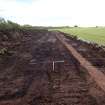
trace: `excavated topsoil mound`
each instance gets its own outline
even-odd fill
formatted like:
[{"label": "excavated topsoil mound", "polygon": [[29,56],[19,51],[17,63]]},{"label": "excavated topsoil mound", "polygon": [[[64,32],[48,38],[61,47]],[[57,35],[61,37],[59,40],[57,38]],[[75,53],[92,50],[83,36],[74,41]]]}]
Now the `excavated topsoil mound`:
[{"label": "excavated topsoil mound", "polygon": [[105,73],[105,46],[99,46],[99,45],[94,43],[92,44],[93,43],[88,43],[80,40],[73,37],[69,37],[70,35],[63,33],[62,34],[66,35],[67,39],[67,42],[73,46],[79,53],[89,61],[100,70],[104,73]]}]

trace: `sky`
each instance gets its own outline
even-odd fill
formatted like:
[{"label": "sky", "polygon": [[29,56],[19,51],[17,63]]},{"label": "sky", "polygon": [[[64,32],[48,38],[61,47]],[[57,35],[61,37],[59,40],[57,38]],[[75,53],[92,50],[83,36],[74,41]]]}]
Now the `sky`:
[{"label": "sky", "polygon": [[24,24],[29,24],[35,26],[72,26],[76,25],[81,26],[105,26],[105,0],[0,0],[0,17],[16,22],[23,25]]}]

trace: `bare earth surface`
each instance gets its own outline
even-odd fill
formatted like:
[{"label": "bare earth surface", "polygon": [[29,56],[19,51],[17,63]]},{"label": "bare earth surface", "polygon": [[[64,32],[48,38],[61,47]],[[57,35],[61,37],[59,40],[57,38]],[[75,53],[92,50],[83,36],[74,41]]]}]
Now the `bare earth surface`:
[{"label": "bare earth surface", "polygon": [[[45,32],[31,33],[25,33],[19,45],[15,47],[15,51],[17,51],[11,56],[4,57],[2,61],[1,59],[0,66],[0,105],[105,105],[105,95],[104,93],[91,77],[89,76],[87,72],[83,72],[84,68],[81,67],[79,63],[57,39],[54,32],[50,32],[46,31]],[[53,61],[65,61],[60,63],[55,63],[54,71],[53,68]],[[73,39],[68,39],[69,43],[73,45]],[[104,62],[103,65],[105,65]]]}]

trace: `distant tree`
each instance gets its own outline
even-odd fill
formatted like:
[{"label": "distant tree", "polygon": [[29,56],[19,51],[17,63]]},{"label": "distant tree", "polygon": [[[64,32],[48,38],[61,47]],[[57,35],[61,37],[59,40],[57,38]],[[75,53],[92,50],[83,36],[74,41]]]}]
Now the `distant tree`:
[{"label": "distant tree", "polygon": [[12,29],[15,30],[19,29],[20,25],[9,20],[7,22],[8,29]]},{"label": "distant tree", "polygon": [[74,27],[78,27],[76,24]]},{"label": "distant tree", "polygon": [[24,27],[33,27],[30,25],[26,24],[24,25],[22,26]]},{"label": "distant tree", "polygon": [[3,23],[5,23],[6,22],[4,18],[0,17],[0,24]]},{"label": "distant tree", "polygon": [[7,30],[11,29],[15,30],[20,29],[20,25],[9,20],[5,21],[5,19],[0,17],[0,30]]},{"label": "distant tree", "polygon": [[0,30],[4,30],[6,26],[6,21],[4,20],[5,19],[0,17]]}]

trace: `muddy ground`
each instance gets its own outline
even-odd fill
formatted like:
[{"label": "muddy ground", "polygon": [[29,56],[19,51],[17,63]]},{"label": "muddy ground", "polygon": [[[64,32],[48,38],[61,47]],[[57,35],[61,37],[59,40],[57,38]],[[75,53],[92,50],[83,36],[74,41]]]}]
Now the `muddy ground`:
[{"label": "muddy ground", "polygon": [[[0,42],[0,47],[4,46],[8,48],[9,49],[8,53],[4,56],[5,55],[0,55],[0,105],[105,105],[105,95],[102,90],[98,87],[92,79],[86,72],[82,72],[82,68],[77,61],[65,48],[56,38],[54,32],[43,31],[39,31],[35,32],[27,31],[28,32],[23,32],[17,33],[19,34],[21,33],[21,36],[17,37],[20,39],[14,41],[8,40],[3,40],[1,44]],[[85,43],[72,38],[67,39],[68,43],[72,44],[77,50],[81,50],[78,46],[85,46],[82,48],[82,52],[80,51],[81,54],[87,58],[87,55],[91,58],[92,56],[93,58],[93,50],[95,53],[95,49],[91,48],[90,44]],[[99,56],[104,57],[104,50],[99,50],[103,52],[97,54]],[[53,61],[65,61],[60,63],[55,63],[54,69],[53,66]],[[87,53],[83,51],[84,49],[89,53],[87,54]],[[104,66],[105,65],[104,60],[102,66]],[[94,48],[98,48],[96,47],[94,46]],[[95,56],[98,60],[97,56]]]},{"label": "muddy ground", "polygon": [[80,40],[73,37],[68,37],[68,35],[64,33],[61,34],[65,34],[67,39],[67,42],[73,46],[79,53],[89,61],[96,67],[101,71],[104,73],[105,73],[105,46],[99,46],[98,44],[92,43],[88,43]]}]

